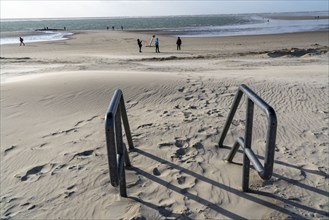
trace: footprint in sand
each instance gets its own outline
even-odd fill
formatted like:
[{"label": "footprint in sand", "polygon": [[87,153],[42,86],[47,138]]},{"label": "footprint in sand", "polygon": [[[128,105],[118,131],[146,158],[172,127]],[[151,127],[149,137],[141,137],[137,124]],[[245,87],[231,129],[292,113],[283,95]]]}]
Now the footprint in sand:
[{"label": "footprint in sand", "polygon": [[160,207],[169,207],[176,202],[174,198],[167,198],[165,199],[160,199],[159,204]]},{"label": "footprint in sand", "polygon": [[185,97],[185,100],[188,101],[194,98],[194,96],[189,96]]},{"label": "footprint in sand", "polygon": [[126,100],[126,108],[129,109],[137,105],[139,102],[135,101],[128,100],[127,102]]},{"label": "footprint in sand", "polygon": [[31,150],[39,150],[44,148],[49,144],[47,143],[43,143],[37,146],[31,147]]},{"label": "footprint in sand", "polygon": [[202,143],[198,142],[197,142],[191,146],[193,147],[191,148],[194,148],[198,150],[203,150],[204,152],[204,147]]},{"label": "footprint in sand", "polygon": [[148,127],[154,126],[153,125],[153,123],[147,123],[149,124],[144,124],[137,127],[137,129]]},{"label": "footprint in sand", "polygon": [[44,138],[54,136],[65,134],[65,135],[70,133],[71,132],[76,132],[78,131],[77,128],[73,128],[69,129],[61,131],[54,132],[50,134],[43,136],[41,137]]},{"label": "footprint in sand", "polygon": [[217,109],[213,109],[209,110],[205,113],[210,116],[214,115],[219,117],[223,117],[223,115],[218,112],[221,112]]},{"label": "footprint in sand", "polygon": [[174,109],[180,109],[182,108],[178,105],[174,106]]},{"label": "footprint in sand", "polygon": [[76,127],[78,126],[81,125],[86,122],[90,122],[97,118],[99,118],[99,116],[97,115],[93,116],[91,118],[84,120],[79,121],[73,126]]},{"label": "footprint in sand", "polygon": [[175,146],[179,148],[185,147],[183,148],[188,147],[188,145],[189,139],[185,140],[178,139],[176,138],[175,142]]},{"label": "footprint in sand", "polygon": [[162,117],[166,117],[171,116],[171,113],[167,112],[169,111],[165,111],[159,116]]},{"label": "footprint in sand", "polygon": [[76,159],[74,158],[81,159],[85,159],[85,158],[90,156],[93,155],[94,151],[95,150],[88,150],[78,153],[74,154],[74,155],[71,160]]},{"label": "footprint in sand", "polygon": [[4,150],[4,153],[5,155],[9,152],[15,149],[16,147],[17,146],[13,145],[9,147]]},{"label": "footprint in sand", "polygon": [[51,172],[51,171],[55,165],[56,164],[46,164],[44,165],[36,166],[28,170],[24,176],[21,176],[17,175],[16,177],[20,178],[20,179],[22,182],[27,181],[27,180],[31,182],[32,181],[34,182],[40,179],[40,178],[43,174]]},{"label": "footprint in sand", "polygon": [[185,148],[181,148],[177,150],[176,149],[175,156],[178,158],[180,158],[186,154],[186,149]]},{"label": "footprint in sand", "polygon": [[153,171],[153,175],[158,176],[162,175],[161,174],[160,171],[156,168],[154,168]]},{"label": "footprint in sand", "polygon": [[62,164],[57,166],[56,166],[51,173],[51,175],[55,175],[56,174],[62,169],[67,166],[66,164]]},{"label": "footprint in sand", "polygon": [[191,112],[183,112],[185,119],[187,119],[193,114]]},{"label": "footprint in sand", "polygon": [[195,178],[194,177],[181,175],[182,176],[177,177],[177,179],[176,179],[178,184],[183,186],[184,188],[186,187],[190,188],[196,185],[196,181],[197,182]]},{"label": "footprint in sand", "polygon": [[205,131],[205,128],[202,128],[198,129],[198,132],[200,133]]},{"label": "footprint in sand", "polygon": [[158,148],[161,148],[159,149],[163,148],[170,147],[174,145],[173,143],[160,143],[159,145],[158,143]]},{"label": "footprint in sand", "polygon": [[186,87],[182,87],[177,90],[180,92],[184,92],[185,88]]},{"label": "footprint in sand", "polygon": [[197,106],[191,105],[192,106],[187,106],[187,110],[188,109],[196,110],[197,108]]},{"label": "footprint in sand", "polygon": [[178,184],[184,184],[185,182],[186,177],[184,176],[179,177],[177,178]]},{"label": "footprint in sand", "polygon": [[233,119],[232,124],[232,125],[237,126],[244,126],[245,125],[245,121],[240,119],[239,120],[235,119]]},{"label": "footprint in sand", "polygon": [[68,192],[64,192],[64,196],[65,194],[64,198],[68,198],[72,196],[75,192],[76,191],[66,191]]}]

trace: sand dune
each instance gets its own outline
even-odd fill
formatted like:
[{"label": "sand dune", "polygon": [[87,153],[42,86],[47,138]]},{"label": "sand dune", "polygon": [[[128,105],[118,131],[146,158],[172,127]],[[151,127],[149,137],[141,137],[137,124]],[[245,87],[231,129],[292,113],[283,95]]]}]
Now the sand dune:
[{"label": "sand dune", "polygon": [[[328,34],[324,32],[264,36],[183,39],[182,52],[175,51],[175,37],[161,36],[160,54],[155,54],[152,48],[143,48],[143,53],[139,54],[135,39],[149,37],[138,33],[114,33],[99,32],[76,34],[68,41],[31,44],[23,48],[16,45],[8,45],[1,47],[1,219],[8,219],[185,219],[281,219],[290,217],[300,219],[325,219],[329,217],[328,186],[328,125],[329,119],[328,98]],[[252,193],[241,192],[242,165],[242,151],[238,152],[233,164],[224,162],[236,137],[244,135],[245,117],[245,97],[238,110],[225,141],[225,148],[218,148],[218,141],[238,86],[243,83],[247,85],[263,98],[276,110],[278,121],[274,174],[270,180],[264,181],[251,169],[250,185]],[[104,115],[115,88],[121,88],[124,94],[135,150],[129,153],[133,167],[127,171],[128,198],[120,198],[118,189],[111,186],[109,181],[104,125]],[[262,162],[264,158],[266,127],[266,118],[262,111],[255,107],[255,116],[252,147]],[[290,51],[296,47],[302,52],[316,47],[322,52],[299,56],[271,56],[267,53]]]}]

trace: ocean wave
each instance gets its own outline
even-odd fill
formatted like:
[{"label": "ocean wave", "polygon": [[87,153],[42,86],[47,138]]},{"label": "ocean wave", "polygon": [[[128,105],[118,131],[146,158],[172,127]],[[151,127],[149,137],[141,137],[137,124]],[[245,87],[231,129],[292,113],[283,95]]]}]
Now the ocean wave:
[{"label": "ocean wave", "polygon": [[18,35],[18,33],[17,32],[17,36],[4,37],[0,38],[0,45],[9,44],[18,44],[19,42],[19,37],[21,37],[23,38],[25,43],[40,42],[51,41],[66,40],[68,36],[73,35],[73,33],[63,32],[43,31],[39,31],[37,32],[33,32],[23,35]]}]

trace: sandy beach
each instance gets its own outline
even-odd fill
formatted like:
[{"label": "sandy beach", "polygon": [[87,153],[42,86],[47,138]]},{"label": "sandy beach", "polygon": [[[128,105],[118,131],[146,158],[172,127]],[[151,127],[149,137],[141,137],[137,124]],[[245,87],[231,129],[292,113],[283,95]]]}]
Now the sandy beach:
[{"label": "sandy beach", "polygon": [[[176,37],[165,34],[159,35],[160,53],[155,53],[155,47],[145,47],[150,39],[151,33],[112,31],[77,31],[68,40],[34,43],[23,45],[1,45],[1,195],[1,219],[290,219],[329,219],[329,170],[328,151],[329,140],[328,31],[271,35],[199,38],[182,38],[182,51],[176,51]],[[245,193],[241,191],[242,167],[242,151],[238,152],[233,164],[224,162],[236,138],[244,135],[245,119],[245,97],[239,108],[225,140],[225,148],[218,148],[219,138],[238,87],[242,83],[247,85],[275,109],[278,120],[275,160],[273,177],[267,181],[262,180],[252,168],[250,178],[250,188],[255,192]],[[120,198],[118,189],[110,185],[104,127],[104,116],[114,91],[118,88],[122,89],[125,101],[134,144],[137,149],[129,153],[133,167],[126,171],[128,198]],[[263,162],[265,148],[266,118],[261,110],[255,107],[252,148]],[[142,54],[138,52],[137,38],[143,40]]]}]

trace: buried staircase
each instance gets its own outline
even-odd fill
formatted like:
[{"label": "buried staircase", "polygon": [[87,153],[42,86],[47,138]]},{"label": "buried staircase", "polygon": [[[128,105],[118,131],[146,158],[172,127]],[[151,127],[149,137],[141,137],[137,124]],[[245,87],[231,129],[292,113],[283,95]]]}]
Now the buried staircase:
[{"label": "buried staircase", "polygon": [[[250,161],[262,179],[267,180],[271,178],[273,171],[275,148],[277,121],[276,114],[273,108],[270,106],[247,86],[243,84],[241,84],[236,94],[230,111],[219,140],[219,147],[223,147],[223,143],[243,95],[247,96],[246,109],[246,121],[244,138],[240,137],[237,138],[228,156],[227,161],[231,163],[239,147],[243,148],[243,168],[242,189],[245,193],[249,191]],[[127,149],[123,143],[122,130],[122,123],[124,128],[127,139],[129,150],[133,150],[134,148],[131,136],[123,95],[121,90],[117,89],[114,94],[108,108],[105,118],[105,128],[108,157],[109,170],[111,185],[115,187],[120,186],[120,195],[123,197],[127,197],[125,173],[125,166],[130,167],[131,165]],[[255,103],[261,109],[265,112],[267,119],[267,130],[265,156],[264,164],[262,165],[254,153],[251,148],[253,123],[254,107]]]}]

